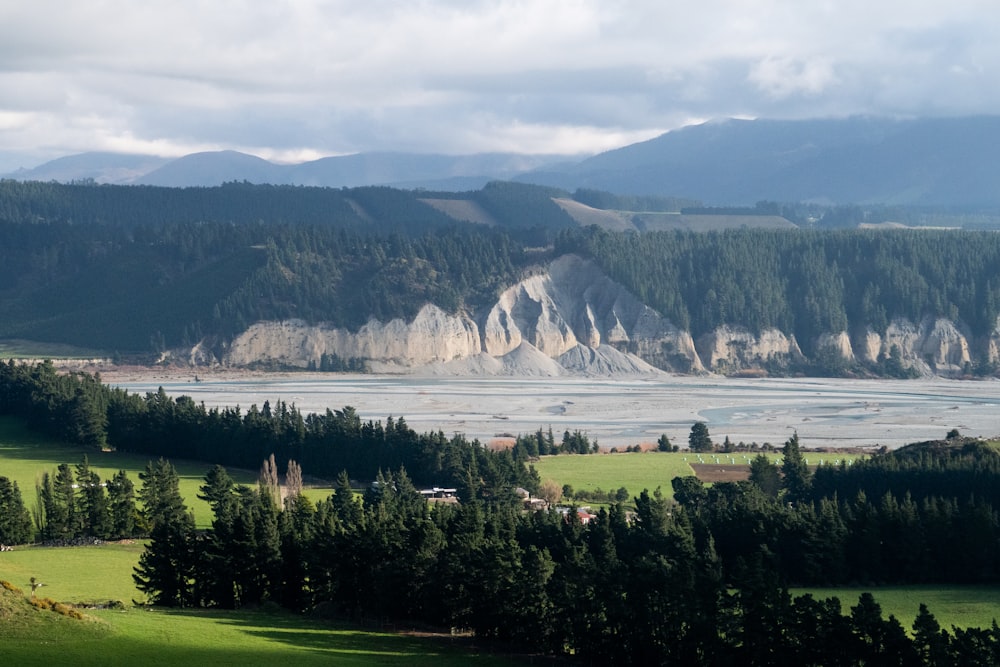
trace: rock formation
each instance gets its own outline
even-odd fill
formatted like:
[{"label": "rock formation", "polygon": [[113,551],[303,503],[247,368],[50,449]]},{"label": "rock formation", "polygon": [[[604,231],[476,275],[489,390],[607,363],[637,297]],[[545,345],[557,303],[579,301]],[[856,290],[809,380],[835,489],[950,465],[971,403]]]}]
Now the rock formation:
[{"label": "rock formation", "polygon": [[[289,367],[318,367],[325,355],[364,360],[377,369],[438,374],[523,375],[635,375],[666,371],[684,373],[713,372],[728,374],[787,369],[807,361],[794,336],[776,329],[755,332],[737,326],[723,325],[693,341],[691,336],[608,277],[591,262],[569,254],[552,261],[545,273],[531,276],[505,290],[493,305],[478,313],[449,314],[431,303],[423,306],[412,321],[369,322],[355,332],[323,325],[310,325],[298,320],[256,323],[232,341],[222,355],[221,364],[242,366],[259,363]],[[848,364],[874,366],[895,354],[901,366],[924,374],[961,375],[979,360],[995,363],[1000,359],[1000,318],[990,337],[973,341],[962,327],[949,320],[929,318],[916,324],[902,319],[893,320],[883,334],[866,327],[852,335],[845,331],[824,333],[811,343],[812,354],[834,354]],[[205,363],[213,359],[206,345],[185,352],[192,363]]]}]

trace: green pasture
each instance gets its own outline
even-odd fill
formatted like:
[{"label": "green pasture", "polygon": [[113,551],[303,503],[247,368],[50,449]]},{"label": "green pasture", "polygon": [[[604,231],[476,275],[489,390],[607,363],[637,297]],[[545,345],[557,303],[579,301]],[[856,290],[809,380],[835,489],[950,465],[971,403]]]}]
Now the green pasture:
[{"label": "green pasture", "polygon": [[472,664],[490,666],[530,664],[527,660],[481,653],[468,638],[430,637],[364,629],[293,614],[251,611],[172,610],[131,608],[124,611],[106,610],[87,612],[103,625],[88,632],[52,637],[15,638],[3,641],[4,662],[13,665],[141,665],[145,666],[242,665],[299,665],[456,667]]},{"label": "green pasture", "polygon": [[137,664],[148,665],[248,665],[252,664],[421,665],[448,667],[469,664],[516,665],[524,662],[503,656],[481,655],[468,638],[412,636],[388,630],[376,631],[285,612],[266,610],[170,610],[133,607],[132,598],[141,599],[130,578],[142,549],[141,543],[50,548],[26,547],[0,553],[0,578],[20,587],[28,596],[30,576],[45,584],[36,595],[73,603],[121,600],[126,603],[125,610],[85,610],[96,622],[70,622],[49,612],[33,612],[39,623],[32,623],[28,632],[19,632],[14,620],[7,619],[0,629],[5,664],[20,665],[72,664],[77,665]]},{"label": "green pasture", "polygon": [[82,348],[66,344],[52,343],[15,339],[0,340],[0,359],[10,358],[21,359],[86,359],[101,358],[110,356],[105,352]]},{"label": "green pasture", "polygon": [[[45,471],[53,473],[59,464],[67,463],[73,466],[81,461],[84,451],[81,447],[57,443],[29,431],[18,419],[0,416],[0,474],[17,482],[26,506],[30,508],[35,504],[35,485]],[[208,504],[198,499],[197,495],[211,464],[203,462],[170,459],[178,473],[180,491],[188,507],[194,510],[197,525],[202,528],[210,526],[212,517]],[[96,451],[86,451],[91,468],[104,479],[108,479],[120,470],[126,470],[138,490],[142,485],[137,475],[144,470],[151,457],[147,455]],[[258,476],[257,471],[229,469],[229,473],[238,484],[256,485]],[[329,488],[309,488],[304,493],[312,502],[328,497],[333,490]]]},{"label": "green pasture", "polygon": [[653,490],[659,486],[666,495],[671,495],[671,481],[674,477],[694,475],[690,465],[679,454],[659,452],[641,453],[591,454],[564,454],[541,457],[532,464],[542,480],[550,479],[561,485],[570,485],[575,490],[615,490],[623,486],[635,497],[644,489]]},{"label": "green pasture", "polygon": [[943,629],[960,628],[990,628],[994,619],[1000,620],[1000,586],[945,586],[921,585],[917,586],[893,586],[869,588],[846,588],[794,589],[790,591],[795,597],[809,592],[816,599],[836,597],[840,600],[843,613],[849,614],[851,607],[857,605],[859,596],[866,591],[870,591],[882,609],[883,617],[895,616],[907,631],[911,631],[913,622],[919,611],[919,605],[924,602]]},{"label": "green pasture", "polygon": [[11,551],[0,553],[0,578],[28,592],[31,576],[44,584],[37,592],[38,596],[76,604],[87,602],[117,600],[130,604],[133,599],[143,601],[144,595],[135,588],[131,575],[144,548],[144,541],[137,540],[108,543],[94,546],[62,547],[20,546]]},{"label": "green pasture", "polygon": [[[748,465],[757,453],[699,453],[684,452],[655,452],[573,455],[562,454],[542,457],[533,464],[542,480],[550,479],[561,485],[570,485],[575,490],[615,490],[624,486],[632,496],[636,496],[644,489],[653,490],[659,486],[665,495],[672,496],[671,481],[674,477],[694,475],[691,463]],[[855,460],[860,455],[831,452],[818,452],[804,451],[808,465],[831,464],[842,459]],[[780,453],[769,453],[768,457],[775,462],[780,462]]]}]

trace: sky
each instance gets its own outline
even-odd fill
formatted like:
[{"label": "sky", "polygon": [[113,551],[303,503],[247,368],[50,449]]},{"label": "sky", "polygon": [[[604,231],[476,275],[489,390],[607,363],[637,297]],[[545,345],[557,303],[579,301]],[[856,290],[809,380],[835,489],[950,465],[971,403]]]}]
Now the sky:
[{"label": "sky", "polygon": [[279,162],[295,162],[370,150],[460,154],[483,152],[586,155],[647,139],[682,126],[724,117],[793,119],[855,115],[942,116],[997,113],[1000,103],[1000,7],[995,0],[515,0],[89,0],[0,1],[0,174],[75,152],[106,151],[174,156],[205,150],[239,150]]}]

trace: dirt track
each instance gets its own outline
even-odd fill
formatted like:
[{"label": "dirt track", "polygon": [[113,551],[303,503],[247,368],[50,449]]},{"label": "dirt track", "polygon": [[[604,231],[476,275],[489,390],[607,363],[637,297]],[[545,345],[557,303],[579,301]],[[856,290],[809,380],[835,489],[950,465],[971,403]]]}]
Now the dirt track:
[{"label": "dirt track", "polygon": [[745,480],[749,479],[750,471],[750,466],[746,465],[706,464],[690,464],[698,479],[705,483],[726,482],[732,482]]}]

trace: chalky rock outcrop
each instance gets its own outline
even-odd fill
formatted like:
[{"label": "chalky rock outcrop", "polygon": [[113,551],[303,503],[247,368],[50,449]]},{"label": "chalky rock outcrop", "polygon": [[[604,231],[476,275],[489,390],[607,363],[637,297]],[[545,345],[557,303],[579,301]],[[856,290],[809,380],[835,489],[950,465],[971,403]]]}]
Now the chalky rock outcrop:
[{"label": "chalky rock outcrop", "polygon": [[608,346],[634,355],[657,367],[682,372],[698,372],[703,370],[690,334],[680,330],[656,311],[639,301],[621,285],[609,279],[593,264],[573,255],[567,255],[552,261],[547,274],[534,276],[505,291],[487,314],[483,326],[483,350],[492,356],[505,354],[526,341],[550,357],[560,357],[580,345],[593,349]]},{"label": "chalky rock outcrop", "polygon": [[312,363],[318,367],[323,354],[336,355],[342,359],[361,358],[407,367],[462,358],[478,353],[480,349],[478,326],[464,315],[452,316],[433,305],[424,305],[411,323],[396,319],[384,324],[372,319],[356,332],[320,325],[309,325],[300,320],[257,323],[231,342],[225,362],[232,365],[247,365],[257,362],[276,363],[288,366],[306,368]]},{"label": "chalky rock outcrop", "polygon": [[711,371],[728,374],[759,369],[769,364],[783,366],[791,362],[801,361],[803,356],[794,336],[788,336],[776,329],[767,329],[756,335],[747,329],[729,326],[722,326],[700,337],[696,343],[698,352],[705,367]]},{"label": "chalky rock outcrop", "polygon": [[385,323],[372,320],[355,332],[296,320],[257,323],[231,342],[224,359],[225,364],[241,366],[257,363],[306,368],[319,365],[323,355],[335,355],[342,359],[360,358],[399,370],[425,366],[430,373],[548,376],[566,374],[589,375],[614,375],[660,373],[657,367],[686,372],[703,370],[689,333],[680,330],[607,277],[592,264],[572,255],[553,261],[547,273],[529,277],[502,293],[495,305],[476,319],[467,314],[450,315],[431,304],[425,305],[411,323],[398,319]]},{"label": "chalky rock outcrop", "polygon": [[[918,324],[899,318],[890,323],[884,336],[869,330],[865,332],[862,347],[864,351],[863,360],[870,363],[890,357],[897,348],[903,367],[912,368],[925,375],[932,374],[951,376],[963,374],[972,361],[972,348],[969,335],[953,322],[943,318],[926,318]],[[986,350],[987,358],[996,358]],[[995,332],[991,340],[997,337]]]},{"label": "chalky rock outcrop", "polygon": [[[604,376],[654,374],[662,372],[742,374],[783,370],[807,361],[794,335],[773,328],[758,332],[736,326],[721,326],[693,341],[691,336],[608,277],[591,262],[569,254],[552,261],[545,272],[530,276],[501,293],[496,302],[477,313],[448,314],[433,304],[424,305],[412,321],[394,320],[384,323],[372,320],[356,331],[294,320],[256,323],[221,351],[203,343],[184,353],[193,365],[220,362],[226,365],[245,366],[260,363],[289,367],[318,367],[324,355],[365,360],[373,370],[458,375],[558,376],[563,375]],[[945,318],[928,318],[916,324],[904,319],[893,320],[883,333],[853,322],[851,331],[827,332],[808,342],[809,355],[840,356],[846,363],[874,367],[894,355],[899,365],[919,373],[958,376],[968,372],[971,364],[1000,362],[1000,317],[990,335],[973,340],[963,327]]]}]

